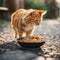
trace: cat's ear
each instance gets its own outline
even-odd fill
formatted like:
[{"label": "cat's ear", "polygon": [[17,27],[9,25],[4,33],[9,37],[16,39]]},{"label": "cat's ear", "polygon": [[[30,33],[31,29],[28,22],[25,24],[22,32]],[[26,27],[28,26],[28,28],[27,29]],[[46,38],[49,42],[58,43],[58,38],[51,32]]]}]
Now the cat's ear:
[{"label": "cat's ear", "polygon": [[29,14],[29,15],[34,16],[35,15],[35,11],[34,11]]},{"label": "cat's ear", "polygon": [[43,16],[44,15],[48,12],[45,10],[39,10],[39,14]]}]

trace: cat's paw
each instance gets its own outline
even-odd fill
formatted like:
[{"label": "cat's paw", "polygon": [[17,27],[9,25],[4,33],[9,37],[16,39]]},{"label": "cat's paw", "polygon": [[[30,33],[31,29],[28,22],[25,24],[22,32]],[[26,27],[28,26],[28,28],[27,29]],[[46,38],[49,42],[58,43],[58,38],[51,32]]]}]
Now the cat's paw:
[{"label": "cat's paw", "polygon": [[24,39],[28,40],[29,38],[30,40],[30,36],[25,36]]},{"label": "cat's paw", "polygon": [[22,40],[24,38],[22,37],[18,38],[16,39],[18,40]]}]

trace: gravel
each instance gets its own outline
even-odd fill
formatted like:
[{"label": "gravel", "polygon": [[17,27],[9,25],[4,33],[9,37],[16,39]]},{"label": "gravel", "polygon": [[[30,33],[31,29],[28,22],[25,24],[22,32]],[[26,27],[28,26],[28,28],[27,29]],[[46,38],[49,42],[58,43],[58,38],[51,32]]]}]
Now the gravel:
[{"label": "gravel", "polygon": [[[50,60],[48,59],[52,60],[51,57],[53,57],[53,60],[55,59],[55,57],[59,57],[59,58],[56,58],[57,59],[55,60],[60,59],[60,27],[60,20],[46,20],[42,21],[41,25],[37,27],[36,28],[33,34],[36,35],[43,37],[46,39],[46,43],[42,46],[41,45],[41,50],[40,48],[34,49],[29,49],[19,48],[21,47],[17,45],[16,40],[14,37],[14,32],[10,25],[10,22],[8,22],[3,26],[2,27],[1,29],[0,27],[0,55],[2,55],[2,53],[4,57],[4,54],[6,55],[8,55],[6,53],[9,52],[18,51],[22,51],[22,54],[25,54],[28,56],[27,53],[29,53],[30,55],[29,51],[32,52],[31,55],[33,52],[33,56],[37,57],[36,56],[40,57],[38,58],[32,60],[34,60],[39,59],[37,60],[41,59],[44,60],[47,56],[47,59],[45,60]],[[24,55],[23,57],[26,59]],[[5,56],[6,58],[7,56]],[[16,59],[18,60],[18,58]],[[34,54],[35,54],[36,55],[34,55]],[[40,55],[41,55],[42,56],[40,56]],[[2,58],[1,57],[1,59],[2,59]],[[12,59],[13,59],[13,58],[12,57]],[[21,57],[21,59],[22,59],[22,58]],[[28,59],[28,58],[27,57],[27,59]],[[26,52],[26,53],[25,53],[25,52]],[[39,55],[39,56],[38,56],[38,55]]]}]

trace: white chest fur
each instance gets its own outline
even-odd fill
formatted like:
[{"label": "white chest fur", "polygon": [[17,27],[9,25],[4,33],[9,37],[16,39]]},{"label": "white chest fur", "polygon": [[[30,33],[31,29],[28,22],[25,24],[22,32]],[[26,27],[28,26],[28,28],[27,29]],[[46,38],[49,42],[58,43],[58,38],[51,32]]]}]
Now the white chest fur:
[{"label": "white chest fur", "polygon": [[33,26],[28,26],[24,27],[25,30],[28,31],[33,29]]},{"label": "white chest fur", "polygon": [[25,27],[24,28],[25,31],[29,31],[35,28],[33,27],[35,26],[29,25],[28,25]]}]

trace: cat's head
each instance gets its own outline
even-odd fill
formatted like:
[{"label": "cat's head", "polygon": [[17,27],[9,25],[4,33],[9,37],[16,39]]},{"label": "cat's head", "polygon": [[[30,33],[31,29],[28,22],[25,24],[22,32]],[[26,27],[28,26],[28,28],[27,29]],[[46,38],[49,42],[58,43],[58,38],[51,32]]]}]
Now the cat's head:
[{"label": "cat's head", "polygon": [[46,14],[47,11],[43,10],[34,10],[28,14],[25,18],[25,23],[29,24],[33,24],[37,26],[38,24],[39,26],[42,19],[44,14]]}]

